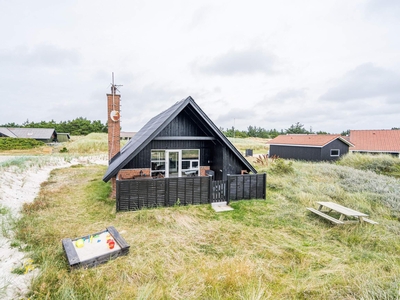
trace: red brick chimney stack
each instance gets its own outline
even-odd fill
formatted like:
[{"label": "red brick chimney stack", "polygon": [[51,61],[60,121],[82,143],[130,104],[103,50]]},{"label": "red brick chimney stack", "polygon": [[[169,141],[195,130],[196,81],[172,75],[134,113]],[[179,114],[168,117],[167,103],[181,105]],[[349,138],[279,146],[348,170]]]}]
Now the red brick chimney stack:
[{"label": "red brick chimney stack", "polygon": [[108,156],[109,160],[117,154],[120,150],[120,96],[117,92],[117,89],[113,82],[111,89],[111,94],[107,94],[108,118],[108,150],[109,154]]}]

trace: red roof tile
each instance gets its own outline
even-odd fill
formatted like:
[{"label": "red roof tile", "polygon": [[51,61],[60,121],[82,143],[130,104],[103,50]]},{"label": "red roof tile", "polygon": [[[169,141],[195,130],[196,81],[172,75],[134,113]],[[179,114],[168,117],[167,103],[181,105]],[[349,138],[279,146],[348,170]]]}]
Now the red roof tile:
[{"label": "red roof tile", "polygon": [[306,134],[291,134],[287,135],[280,135],[268,142],[268,144],[279,145],[288,145],[305,146],[322,147],[338,138],[350,146],[352,146],[351,144],[338,134],[332,135],[328,135]]},{"label": "red roof tile", "polygon": [[352,151],[385,152],[400,152],[400,130],[350,130],[350,141],[356,146],[350,150]]}]

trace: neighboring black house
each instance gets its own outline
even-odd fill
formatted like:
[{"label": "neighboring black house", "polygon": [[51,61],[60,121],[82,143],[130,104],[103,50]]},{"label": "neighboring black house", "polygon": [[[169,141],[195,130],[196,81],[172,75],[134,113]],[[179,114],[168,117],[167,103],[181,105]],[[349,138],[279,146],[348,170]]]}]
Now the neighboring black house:
[{"label": "neighboring black house", "polygon": [[287,135],[280,135],[267,143],[270,145],[269,155],[270,157],[275,156],[282,158],[312,161],[327,161],[339,159],[342,155],[349,153],[349,147],[353,147],[354,145],[339,135],[327,135],[305,134],[291,134]]},{"label": "neighboring black house", "polygon": [[103,180],[107,181],[118,175],[125,179],[139,176],[160,177],[181,177],[197,175],[206,175],[206,171],[212,171],[215,180],[225,180],[228,174],[257,173],[251,165],[198,106],[192,98],[188,97],[153,118],[141,129],[131,139],[112,159]]},{"label": "neighboring black house", "polygon": [[44,143],[48,143],[57,142],[57,133],[55,129],[47,128],[16,128],[4,127],[0,127],[0,137],[23,138],[29,138],[44,142]]}]

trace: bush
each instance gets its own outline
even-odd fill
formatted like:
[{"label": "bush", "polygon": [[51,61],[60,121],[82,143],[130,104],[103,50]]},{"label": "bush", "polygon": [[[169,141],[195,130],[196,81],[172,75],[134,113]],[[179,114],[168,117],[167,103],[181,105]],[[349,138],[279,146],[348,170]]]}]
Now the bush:
[{"label": "bush", "polygon": [[67,153],[68,151],[69,150],[65,147],[64,147],[58,152],[63,153]]},{"label": "bush", "polygon": [[288,161],[286,164],[285,160],[284,160],[280,158],[276,158],[271,165],[270,169],[273,173],[280,174],[290,174],[294,172],[293,163],[292,161]]},{"label": "bush", "polygon": [[24,138],[0,138],[0,150],[14,150],[31,149],[45,145],[45,143],[38,141],[34,139]]}]

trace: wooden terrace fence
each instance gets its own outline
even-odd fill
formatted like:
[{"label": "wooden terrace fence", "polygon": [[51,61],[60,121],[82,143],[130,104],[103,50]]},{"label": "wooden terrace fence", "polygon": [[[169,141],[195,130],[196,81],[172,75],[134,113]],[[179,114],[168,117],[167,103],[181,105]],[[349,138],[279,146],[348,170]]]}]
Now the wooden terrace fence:
[{"label": "wooden terrace fence", "polygon": [[119,211],[138,210],[144,208],[150,208],[164,206],[205,204],[215,202],[228,202],[236,200],[249,199],[265,199],[266,195],[266,173],[262,174],[228,175],[227,181],[213,181],[211,176],[171,178],[117,180],[116,209]]}]

